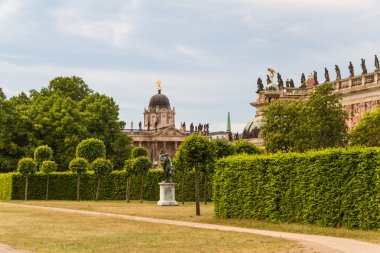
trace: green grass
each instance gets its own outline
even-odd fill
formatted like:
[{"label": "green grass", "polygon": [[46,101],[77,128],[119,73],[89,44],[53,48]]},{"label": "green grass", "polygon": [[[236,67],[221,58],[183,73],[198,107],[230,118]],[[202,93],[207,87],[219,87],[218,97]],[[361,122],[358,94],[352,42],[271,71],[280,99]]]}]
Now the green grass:
[{"label": "green grass", "polygon": [[148,217],[167,219],[186,221],[215,224],[259,229],[297,233],[322,235],[355,239],[375,243],[380,243],[380,231],[373,231],[353,230],[342,228],[321,227],[321,226],[306,224],[291,224],[285,223],[277,224],[254,220],[224,219],[214,217],[213,210],[213,204],[201,205],[201,216],[195,216],[195,204],[191,202],[175,207],[161,207],[156,205],[156,202],[150,202],[146,201],[142,204],[137,202],[127,203],[124,201],[106,201],[102,202],[84,201],[80,202],[70,201],[14,201],[10,203],[18,203],[57,207],[61,207],[73,209],[106,212],[118,214],[123,214]]},{"label": "green grass", "polygon": [[[66,213],[15,206],[0,206],[0,242],[16,248],[36,252],[105,252],[109,253],[130,252],[260,252],[287,252],[296,253],[305,252],[303,246],[295,242],[281,239],[243,233],[229,232],[148,223],[131,221],[115,218]],[[127,204],[120,202],[52,202],[26,202],[30,204],[35,204],[52,206],[75,207],[79,209],[91,210],[100,209],[104,211],[114,208],[130,210],[126,213],[141,214],[137,212],[142,209],[151,209],[145,213],[176,213],[182,209],[166,208],[154,206],[153,203],[135,204]],[[140,208],[132,208],[136,205]],[[163,217],[162,214],[157,216]]]}]

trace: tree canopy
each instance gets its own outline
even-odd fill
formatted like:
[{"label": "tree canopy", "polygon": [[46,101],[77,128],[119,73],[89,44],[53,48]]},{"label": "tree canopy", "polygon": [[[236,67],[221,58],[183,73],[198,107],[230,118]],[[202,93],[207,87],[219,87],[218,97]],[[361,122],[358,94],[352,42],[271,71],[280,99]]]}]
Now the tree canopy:
[{"label": "tree canopy", "polygon": [[264,109],[264,124],[263,131],[265,144],[267,151],[271,152],[284,151],[292,151],[301,152],[312,149],[321,149],[331,147],[341,147],[347,145],[347,127],[345,124],[346,115],[339,101],[339,94],[332,93],[333,89],[332,84],[324,84],[316,87],[314,92],[307,101],[295,100],[278,100],[268,105]]},{"label": "tree canopy", "polygon": [[51,80],[47,88],[43,88],[39,91],[31,90],[28,95],[23,92],[17,96],[7,99],[0,89],[0,162],[1,170],[6,171],[14,170],[18,159],[27,156],[32,156],[35,148],[41,145],[47,145],[52,148],[59,170],[67,170],[70,160],[75,157],[76,146],[83,140],[89,138],[98,138],[105,143],[107,154],[116,168],[122,169],[124,160],[130,158],[131,148],[131,139],[126,133],[121,131],[125,126],[125,122],[118,120],[119,108],[113,99],[93,91],[80,77],[74,76],[70,77],[58,77]]},{"label": "tree canopy", "polygon": [[364,116],[352,130],[351,130],[349,138],[352,145],[362,145],[370,147],[373,146],[380,146],[380,108],[378,108],[372,112],[367,112]]}]

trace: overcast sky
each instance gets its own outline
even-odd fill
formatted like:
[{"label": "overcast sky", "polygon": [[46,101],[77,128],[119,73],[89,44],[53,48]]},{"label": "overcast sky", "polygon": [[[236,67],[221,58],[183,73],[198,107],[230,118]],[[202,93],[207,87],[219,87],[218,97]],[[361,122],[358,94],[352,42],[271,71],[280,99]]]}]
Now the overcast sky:
[{"label": "overcast sky", "polygon": [[129,123],[143,121],[143,109],[148,105],[150,97],[157,92],[155,84],[159,78],[162,82],[162,93],[169,97],[171,105],[176,108],[176,122],[210,123],[210,131],[225,130],[227,113],[231,113],[233,132],[242,131],[244,126],[254,115],[254,108],[248,104],[256,99],[256,83],[258,76],[265,80],[267,67],[272,67],[282,74],[283,78],[293,78],[298,86],[301,74],[317,70],[321,82],[324,67],[329,68],[331,77],[335,77],[334,65],[339,64],[343,77],[348,75],[348,62],[352,61],[356,71],[360,71],[360,58],[366,58],[368,72],[373,72],[374,54],[380,54],[380,0],[197,0],[111,0],[105,1],[83,0],[0,0],[0,85],[8,97],[27,91],[48,86],[50,80],[58,76],[80,76],[94,90],[113,97],[120,107],[120,119]]}]

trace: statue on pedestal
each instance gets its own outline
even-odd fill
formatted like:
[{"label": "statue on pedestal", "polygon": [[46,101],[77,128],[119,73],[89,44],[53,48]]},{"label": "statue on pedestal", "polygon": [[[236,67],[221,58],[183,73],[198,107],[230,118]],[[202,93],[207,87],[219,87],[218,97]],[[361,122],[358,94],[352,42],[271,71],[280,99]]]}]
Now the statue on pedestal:
[{"label": "statue on pedestal", "polygon": [[362,74],[362,75],[367,74],[367,69],[365,63],[365,59],[362,58],[361,60]]},{"label": "statue on pedestal", "polygon": [[163,169],[164,170],[165,178],[164,182],[167,183],[173,183],[172,180],[172,175],[174,174],[173,169],[173,168],[169,155],[166,153],[161,153],[160,158],[160,162]]},{"label": "statue on pedestal", "polygon": [[324,72],[325,79],[325,83],[330,82],[330,79],[328,70],[325,66],[325,74]]},{"label": "statue on pedestal", "polygon": [[340,80],[341,78],[341,73],[339,68],[338,65],[335,65],[336,76],[336,80]]},{"label": "statue on pedestal", "polygon": [[349,65],[348,69],[349,67],[350,77],[354,77],[354,68],[352,62],[350,61]]}]

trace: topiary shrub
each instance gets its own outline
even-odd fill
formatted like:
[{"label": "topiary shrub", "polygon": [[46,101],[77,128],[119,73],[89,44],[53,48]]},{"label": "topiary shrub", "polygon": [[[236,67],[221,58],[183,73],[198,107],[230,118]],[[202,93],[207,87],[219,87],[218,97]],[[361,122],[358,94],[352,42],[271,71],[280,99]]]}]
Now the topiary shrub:
[{"label": "topiary shrub", "polygon": [[43,161],[49,161],[53,159],[53,150],[47,145],[43,145],[38,147],[34,150],[34,159],[39,169]]},{"label": "topiary shrub", "polygon": [[132,158],[143,157],[147,157],[147,150],[143,147],[136,147],[132,149],[132,155],[131,153]]},{"label": "topiary shrub", "polygon": [[112,172],[113,166],[112,162],[104,158],[98,158],[92,162],[90,167],[93,171],[94,169],[94,174],[97,179],[97,184],[96,197],[96,201],[99,199],[99,195],[101,178],[110,175]]},{"label": "topiary shrub", "polygon": [[40,169],[43,173],[47,175],[46,190],[46,195],[45,200],[48,200],[49,184],[49,176],[51,172],[55,172],[57,169],[57,164],[53,161],[43,161],[41,164]]},{"label": "topiary shrub", "polygon": [[84,140],[79,143],[76,149],[76,157],[81,157],[87,159],[90,163],[94,161],[95,159],[100,158],[105,158],[106,156],[106,148],[104,142],[101,140],[93,138],[89,138],[89,139]]},{"label": "topiary shrub", "polygon": [[31,158],[23,158],[19,160],[17,169],[25,178],[25,195],[24,200],[27,200],[28,192],[28,177],[36,172],[37,168],[35,163],[33,159]]},{"label": "topiary shrub", "polygon": [[143,195],[144,187],[143,189],[144,183],[144,177],[145,175],[152,166],[152,164],[150,160],[146,157],[142,156],[135,158],[132,161],[132,171],[133,171],[140,176],[141,183],[140,192],[140,203],[144,202],[143,201]]},{"label": "topiary shrub", "polygon": [[235,152],[237,154],[244,154],[242,153],[249,154],[259,154],[263,152],[255,145],[249,142],[245,141],[238,141],[236,142],[235,142],[233,146],[234,146]]},{"label": "topiary shrub", "polygon": [[80,201],[80,181],[81,175],[85,174],[87,170],[88,166],[88,161],[84,158],[78,157],[80,158],[74,158],[74,159],[70,161],[69,166],[70,171],[75,174],[77,175],[77,201]]},{"label": "topiary shrub", "polygon": [[129,159],[125,161],[124,165],[124,169],[126,173],[127,182],[126,187],[126,200],[129,204],[130,201],[131,191],[131,180],[132,176],[136,174],[136,171],[134,171],[133,163],[133,159]]}]

